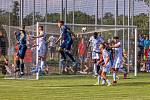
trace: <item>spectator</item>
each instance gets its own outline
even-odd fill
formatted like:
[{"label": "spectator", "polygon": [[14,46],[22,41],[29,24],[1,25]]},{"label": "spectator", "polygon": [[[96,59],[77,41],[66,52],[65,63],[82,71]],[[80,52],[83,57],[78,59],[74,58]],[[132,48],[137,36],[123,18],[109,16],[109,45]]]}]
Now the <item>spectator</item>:
[{"label": "spectator", "polygon": [[81,66],[81,70],[82,72],[84,67],[86,55],[86,45],[84,44],[86,44],[82,35],[80,33],[79,37],[80,41],[79,39],[78,48],[78,53],[80,61]]},{"label": "spectator", "polygon": [[52,36],[50,36],[48,40],[49,44],[50,52],[50,59],[54,59],[56,47],[55,49],[55,43],[57,39],[56,37]]},{"label": "spectator", "polygon": [[139,57],[142,58],[143,58],[144,54],[144,36],[143,35],[139,35],[138,42],[138,46],[140,50],[138,53]]},{"label": "spectator", "polygon": [[146,36],[144,42],[144,60],[147,60],[148,58],[148,51],[150,44],[150,40],[149,42],[148,36]]}]

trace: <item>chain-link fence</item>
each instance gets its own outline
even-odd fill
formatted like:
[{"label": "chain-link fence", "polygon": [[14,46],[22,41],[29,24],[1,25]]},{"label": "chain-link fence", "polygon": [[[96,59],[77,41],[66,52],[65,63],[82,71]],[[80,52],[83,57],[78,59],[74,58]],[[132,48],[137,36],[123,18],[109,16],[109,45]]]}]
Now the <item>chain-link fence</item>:
[{"label": "chain-link fence", "polygon": [[[4,49],[0,50],[6,53],[2,55],[6,55],[11,51],[7,50],[3,50],[9,47],[9,49],[11,44],[10,37],[13,41],[12,36],[13,33],[10,28],[3,28],[2,25],[6,25],[14,27],[17,27],[23,25],[29,26],[32,27],[28,31],[32,32],[36,32],[35,27],[36,22],[50,22],[54,23],[58,21],[59,20],[64,20],[66,24],[67,23],[74,24],[82,24],[103,25],[127,25],[134,26],[132,25],[138,26],[138,33],[141,34],[148,34],[149,32],[149,9],[150,9],[148,5],[149,5],[148,0],[0,0],[0,31],[2,31],[2,33],[5,39],[5,44]],[[131,27],[128,31],[127,29],[117,30],[117,29],[110,32],[101,32],[106,39],[107,39],[113,35],[119,35],[121,39],[124,45],[123,45],[127,52],[127,49],[133,47],[128,45],[133,43],[131,38],[135,36],[134,31]],[[73,29],[71,30],[77,31],[77,33],[81,30],[81,26],[79,29],[75,26],[69,26]],[[91,28],[87,27],[89,30],[93,30],[98,28],[99,27],[95,27]],[[129,57],[129,61],[133,59],[132,55]],[[133,53],[129,49],[128,54],[132,54]],[[57,28],[54,32],[54,33],[58,32]],[[113,34],[109,36],[108,35],[107,33]],[[125,41],[127,40],[131,40],[129,42]],[[47,27],[45,28],[49,28],[51,27]],[[122,35],[120,36],[120,32]],[[58,56],[58,54],[54,55]],[[130,39],[127,38],[130,37]]]}]

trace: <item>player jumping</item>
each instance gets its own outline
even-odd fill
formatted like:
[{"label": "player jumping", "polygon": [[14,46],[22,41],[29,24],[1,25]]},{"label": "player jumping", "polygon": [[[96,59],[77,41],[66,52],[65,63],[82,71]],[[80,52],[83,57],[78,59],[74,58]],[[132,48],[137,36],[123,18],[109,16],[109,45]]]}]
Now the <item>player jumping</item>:
[{"label": "player jumping", "polygon": [[26,38],[27,40],[27,35],[25,31],[25,25],[22,29],[16,32],[15,31],[16,38],[18,42],[19,50],[17,54],[17,58],[16,63],[17,68],[15,72],[21,71],[20,72],[20,74],[19,72],[20,76],[23,76],[24,74],[24,58],[26,53],[27,47],[26,42],[27,42]]},{"label": "player jumping", "polygon": [[62,39],[63,40],[59,48],[59,51],[64,62],[66,62],[66,55],[72,60],[74,68],[76,66],[77,64],[72,54],[70,53],[71,47],[73,43],[72,34],[75,38],[77,36],[69,29],[71,28],[68,28],[65,24],[64,26],[64,21],[58,21],[58,26],[60,29],[60,35],[56,42],[56,44]]},{"label": "player jumping", "polygon": [[109,47],[114,48],[115,51],[114,62],[112,69],[113,73],[113,83],[117,83],[116,78],[116,73],[121,66],[122,64],[122,59],[123,59],[122,55],[123,55],[122,51],[121,42],[119,41],[119,37],[114,37],[114,40],[115,44]]},{"label": "player jumping", "polygon": [[94,76],[98,75],[97,74],[97,62],[100,58],[99,54],[100,56],[100,52],[99,45],[105,41],[103,39],[100,35],[99,37],[97,32],[96,31],[93,35],[92,37],[91,35],[89,42],[89,46],[91,43],[92,49],[92,57],[94,64],[94,70],[93,68]]}]

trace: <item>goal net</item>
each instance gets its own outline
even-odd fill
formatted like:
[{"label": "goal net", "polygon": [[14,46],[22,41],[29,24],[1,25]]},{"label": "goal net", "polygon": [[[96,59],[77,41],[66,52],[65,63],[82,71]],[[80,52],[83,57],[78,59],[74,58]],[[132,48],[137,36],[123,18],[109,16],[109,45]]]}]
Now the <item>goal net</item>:
[{"label": "goal net", "polygon": [[[78,64],[75,68],[73,67],[71,62],[68,58],[66,63],[64,65],[64,63],[61,59],[58,49],[61,43],[61,40],[60,43],[56,45],[54,42],[57,40],[60,34],[60,31],[56,23],[40,22],[36,22],[38,23],[34,26],[26,26],[26,32],[31,35],[35,35],[38,36],[38,29],[39,25],[44,27],[44,31],[47,33],[46,38],[48,50],[47,48],[47,54],[45,63],[44,68],[44,73],[40,73],[40,71],[38,71],[40,62],[38,58],[38,44],[37,39],[33,40],[29,37],[28,36],[28,41],[27,43],[28,47],[24,61],[25,63],[25,74],[24,78],[29,79],[38,79],[46,75],[50,76],[53,75],[58,75],[67,74],[72,75],[77,74],[75,75],[86,74],[92,74],[93,70],[93,65],[91,57],[91,49],[90,47],[86,47],[86,59],[87,57],[86,66],[83,67],[85,68],[81,68],[80,58],[78,52],[78,47],[80,39],[80,38],[79,34],[83,36],[81,37],[84,38],[84,43],[88,45],[89,39],[93,34],[95,32],[97,32],[104,38],[105,42],[109,42],[112,40],[113,36],[119,36],[119,38],[122,43],[122,47],[126,53],[127,57],[127,62],[126,60],[128,72],[134,72],[136,77],[137,73],[137,44],[137,27],[135,26],[126,26],[116,25],[118,26],[110,25],[103,25],[83,24],[65,24],[79,37],[76,39],[74,39],[74,42],[71,51]],[[14,31],[19,30],[19,27],[13,26],[9,26],[3,25],[3,27],[6,31],[8,39],[8,45],[9,45],[7,57],[9,62],[9,64],[7,68],[6,78],[10,78],[14,79],[18,78],[18,73],[15,73],[16,67],[16,62],[17,44],[16,46],[17,41],[15,36],[13,33]],[[84,73],[81,73],[81,69],[82,71]]]},{"label": "goal net", "polygon": [[[87,43],[88,45],[89,39],[93,34],[94,32],[98,32],[100,36],[100,33],[106,42],[110,42],[112,40],[113,36],[118,36],[121,42],[122,42],[122,47],[125,54],[126,52],[127,58],[126,64],[127,66],[128,72],[135,72],[135,77],[137,73],[137,54],[137,27],[135,26],[126,26],[116,25],[118,26],[110,25],[102,25],[84,24],[65,24],[79,37],[76,39],[74,39],[74,42],[71,51],[74,56],[74,57],[76,60],[76,61],[80,62],[78,51],[78,45],[80,40],[79,35],[80,33],[84,39],[86,45]],[[67,65],[63,66],[64,65],[62,61],[61,63],[61,58],[58,52],[59,45],[62,43],[60,42],[60,44],[54,45],[54,47],[51,51],[51,44],[52,43],[48,44],[49,49],[48,50],[46,62],[46,66],[48,67],[50,73],[54,73],[61,74],[65,73],[66,74],[83,74],[79,72],[82,70],[80,63],[74,70],[74,67],[72,67],[71,62],[68,58],[67,61]],[[47,39],[51,37],[52,36],[56,38],[58,38],[60,34],[60,31],[57,25],[57,23],[39,22],[37,22],[36,26],[37,30],[39,26],[43,26],[44,27],[44,31],[48,34],[47,37]],[[90,57],[89,58],[89,61],[88,59],[87,64],[88,70],[86,74],[92,73],[93,67],[91,59],[91,51],[90,47],[86,47],[87,49],[87,53],[86,58]],[[38,64],[38,59],[36,60],[36,64]],[[36,56],[38,57],[38,52],[35,53],[37,53]],[[38,36],[38,31],[36,31],[36,32]],[[82,68],[85,69],[87,68]]]}]

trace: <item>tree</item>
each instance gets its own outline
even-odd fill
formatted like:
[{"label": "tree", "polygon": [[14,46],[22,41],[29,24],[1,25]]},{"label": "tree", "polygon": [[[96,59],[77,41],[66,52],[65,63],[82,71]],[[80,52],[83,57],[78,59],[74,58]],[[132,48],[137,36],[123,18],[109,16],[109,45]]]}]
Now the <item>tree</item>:
[{"label": "tree", "polygon": [[16,26],[20,25],[19,24],[19,6],[20,6],[18,1],[14,1],[13,4],[12,15],[11,20],[12,18],[12,22],[11,25]]},{"label": "tree", "polygon": [[58,13],[50,13],[52,14],[48,14],[47,17],[47,21],[49,22],[53,22],[56,23],[59,19],[60,21],[60,14]]},{"label": "tree", "polygon": [[112,25],[114,25],[115,21],[113,16],[114,15],[110,13],[112,12],[109,12],[105,13],[105,14],[103,18],[103,24]]},{"label": "tree", "polygon": [[[24,24],[27,26],[29,26],[33,24],[33,17],[33,13],[29,13],[31,14],[26,15],[24,19],[23,20]],[[35,21],[34,22],[43,22],[44,21],[44,17],[42,15],[41,16],[39,12],[36,12],[35,17]]]},{"label": "tree", "polygon": [[144,34],[148,33],[148,28],[149,24],[148,20],[149,22],[148,17],[146,14],[142,13],[134,17],[134,25],[138,26],[138,29],[140,33]]},{"label": "tree", "polygon": [[149,2],[149,0],[144,0],[147,5],[149,5],[150,0]]}]

